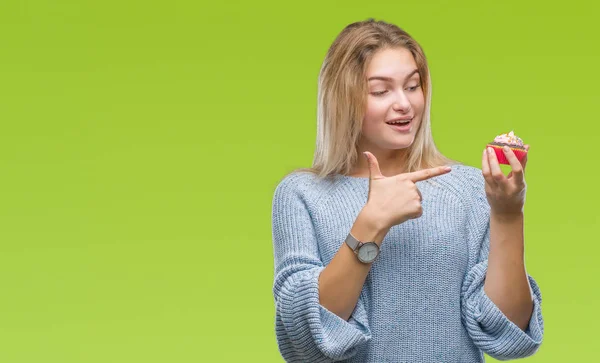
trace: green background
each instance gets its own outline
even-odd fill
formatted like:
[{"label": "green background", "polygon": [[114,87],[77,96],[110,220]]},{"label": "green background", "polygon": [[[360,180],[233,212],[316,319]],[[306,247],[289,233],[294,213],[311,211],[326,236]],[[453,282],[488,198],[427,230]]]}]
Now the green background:
[{"label": "green background", "polygon": [[598,4],[570,1],[548,6],[546,1],[399,1],[221,2],[172,1],[159,3],[145,1],[5,0],[0,3],[0,283],[0,362],[281,362],[274,335],[273,268],[270,212],[274,188],[287,171],[310,165],[315,143],[317,75],[327,48],[346,24],[372,17],[397,24],[414,36],[426,50],[433,79],[433,134],[440,149],[448,156],[479,168],[482,149],[496,134],[513,130],[531,145],[527,175],[526,238],[527,268],[542,287],[546,334],[541,350],[529,362],[588,362],[594,360],[598,325],[598,232],[597,152],[599,121],[595,108],[599,95]]}]

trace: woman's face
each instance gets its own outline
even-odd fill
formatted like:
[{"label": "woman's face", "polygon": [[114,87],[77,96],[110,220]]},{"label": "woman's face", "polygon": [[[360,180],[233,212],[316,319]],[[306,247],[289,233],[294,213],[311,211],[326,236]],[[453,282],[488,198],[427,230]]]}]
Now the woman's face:
[{"label": "woman's face", "polygon": [[[382,50],[376,53],[368,66],[367,73],[368,87],[367,108],[362,129],[362,148],[375,151],[380,150],[395,150],[408,148],[413,142],[422,118],[424,107],[424,96],[416,63],[410,51],[404,48]],[[391,125],[392,121],[400,118],[401,124]]]}]

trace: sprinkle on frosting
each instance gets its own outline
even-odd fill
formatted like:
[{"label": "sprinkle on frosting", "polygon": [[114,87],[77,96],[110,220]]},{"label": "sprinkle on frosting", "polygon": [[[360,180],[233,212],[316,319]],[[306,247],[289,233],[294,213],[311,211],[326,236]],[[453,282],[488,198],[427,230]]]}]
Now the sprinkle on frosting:
[{"label": "sprinkle on frosting", "polygon": [[519,146],[523,147],[524,145],[522,139],[515,135],[513,131],[511,131],[507,134],[502,134],[494,138],[494,142],[498,143],[502,143],[512,145]]}]

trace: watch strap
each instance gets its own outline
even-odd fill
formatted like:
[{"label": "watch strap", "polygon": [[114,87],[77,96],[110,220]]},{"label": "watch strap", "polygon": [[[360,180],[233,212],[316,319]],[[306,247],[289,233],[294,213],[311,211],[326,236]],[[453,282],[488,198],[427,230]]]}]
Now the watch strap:
[{"label": "watch strap", "polygon": [[361,242],[356,239],[351,233],[349,233],[345,241],[345,242],[352,250],[356,252],[357,249]]}]

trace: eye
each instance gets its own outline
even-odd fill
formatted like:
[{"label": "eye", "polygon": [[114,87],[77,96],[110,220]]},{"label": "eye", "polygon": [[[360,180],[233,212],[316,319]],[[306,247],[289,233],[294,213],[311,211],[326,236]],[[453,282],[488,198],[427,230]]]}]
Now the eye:
[{"label": "eye", "polygon": [[408,90],[412,92],[413,91],[414,91],[420,87],[420,85],[418,85],[411,87],[407,88]]},{"label": "eye", "polygon": [[383,90],[383,91],[376,92],[372,92],[372,94],[376,96],[380,96],[388,92],[387,90]]}]

